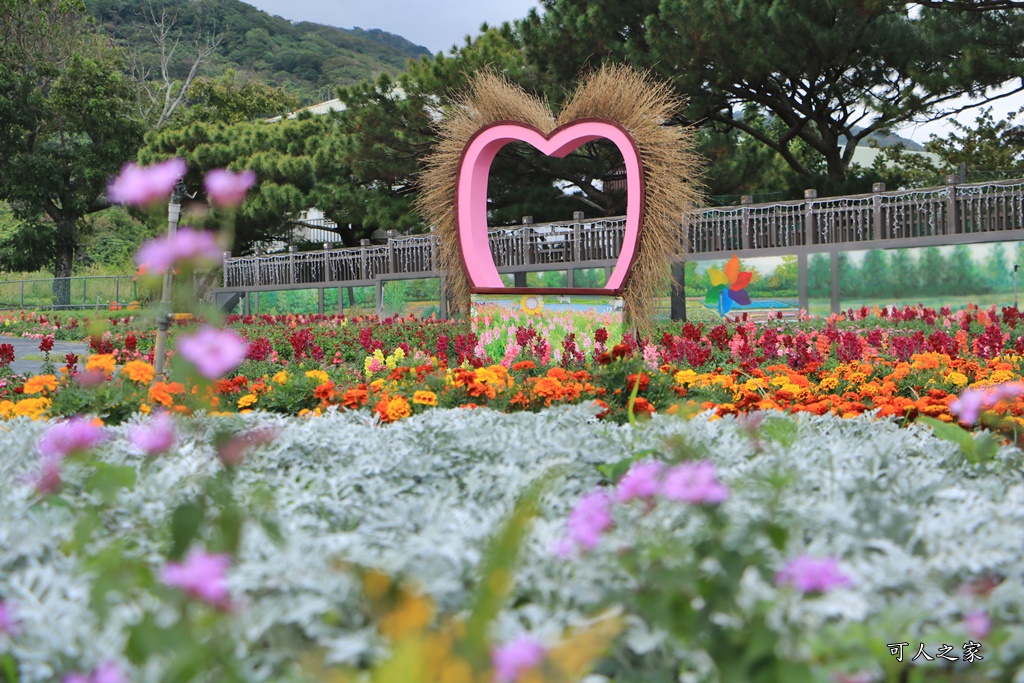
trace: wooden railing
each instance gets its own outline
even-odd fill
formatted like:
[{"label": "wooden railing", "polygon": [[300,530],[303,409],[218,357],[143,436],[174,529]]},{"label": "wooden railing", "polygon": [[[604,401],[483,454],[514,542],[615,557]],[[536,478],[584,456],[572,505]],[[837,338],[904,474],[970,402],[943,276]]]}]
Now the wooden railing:
[{"label": "wooden railing", "polygon": [[[879,187],[871,194],[818,199],[810,190],[804,200],[703,209],[680,220],[688,245],[688,258],[699,260],[721,258],[737,254],[744,257],[919,246],[1024,239],[1024,179],[999,182],[958,184],[916,190],[886,191]],[[370,284],[379,280],[438,276],[434,235],[388,238],[386,245],[225,258],[224,289],[287,289],[301,286]],[[612,265],[621,250],[625,220],[620,218],[494,228],[489,231],[490,246],[498,270],[505,273]]]}]

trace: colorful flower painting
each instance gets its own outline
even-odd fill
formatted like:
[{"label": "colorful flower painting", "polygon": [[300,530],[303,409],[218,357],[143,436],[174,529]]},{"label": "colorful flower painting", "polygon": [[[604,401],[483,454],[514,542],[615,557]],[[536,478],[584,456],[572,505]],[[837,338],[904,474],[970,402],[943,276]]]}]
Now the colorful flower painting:
[{"label": "colorful flower painting", "polygon": [[738,256],[734,255],[725,265],[723,270],[712,268],[708,269],[712,286],[706,295],[704,303],[710,307],[716,307],[720,316],[726,316],[734,305],[746,306],[751,304],[750,298],[746,291],[746,287],[750,282],[753,273],[749,271],[741,271]]}]

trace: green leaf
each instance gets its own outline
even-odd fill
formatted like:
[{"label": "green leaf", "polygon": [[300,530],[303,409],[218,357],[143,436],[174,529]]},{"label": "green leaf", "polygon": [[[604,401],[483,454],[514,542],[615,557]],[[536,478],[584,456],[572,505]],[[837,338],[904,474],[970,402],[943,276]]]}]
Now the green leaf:
[{"label": "green leaf", "polygon": [[971,433],[958,425],[941,421],[937,419],[925,416],[920,416],[914,421],[930,426],[936,437],[957,444],[965,457],[972,463],[978,462],[978,454],[975,440]]},{"label": "green leaf", "polygon": [[85,487],[87,491],[97,493],[106,503],[111,504],[116,500],[118,492],[123,489],[133,489],[137,480],[137,472],[133,467],[112,465],[104,463],[96,463],[94,472],[87,481]]},{"label": "green leaf", "polygon": [[4,653],[0,658],[0,676],[4,683],[15,683],[19,680],[18,676],[16,663],[13,657],[10,653]]},{"label": "green leaf", "polygon": [[765,420],[761,427],[761,433],[765,438],[776,442],[785,448],[791,447],[797,440],[799,429],[798,425],[792,420],[786,417],[774,416]]},{"label": "green leaf", "polygon": [[172,545],[167,559],[174,561],[180,560],[198,534],[204,515],[204,509],[196,503],[186,503],[177,507],[172,514],[171,523]]}]

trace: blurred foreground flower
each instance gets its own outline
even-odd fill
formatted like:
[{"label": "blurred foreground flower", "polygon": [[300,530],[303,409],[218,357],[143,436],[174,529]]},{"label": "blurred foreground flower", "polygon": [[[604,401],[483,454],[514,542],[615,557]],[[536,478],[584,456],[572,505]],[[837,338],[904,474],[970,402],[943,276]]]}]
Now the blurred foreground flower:
[{"label": "blurred foreground flower", "polygon": [[546,655],[546,650],[540,643],[526,636],[521,636],[507,644],[496,647],[492,650],[492,662],[494,669],[495,683],[512,683],[518,680],[521,675],[540,664]]},{"label": "blurred foreground flower", "polygon": [[985,610],[976,610],[969,613],[964,616],[964,626],[966,631],[971,638],[979,641],[987,638],[991,631],[991,620],[988,614]]},{"label": "blurred foreground flower", "polygon": [[101,426],[94,423],[92,419],[79,416],[63,422],[58,423],[49,429],[40,439],[38,443],[38,449],[45,458],[61,458],[74,454],[87,451],[94,447],[106,439],[106,434]]},{"label": "blurred foreground flower", "polygon": [[715,466],[710,462],[704,462],[684,463],[676,466],[669,470],[662,485],[662,495],[669,500],[680,501],[695,504],[711,503],[715,504],[723,502],[729,497],[729,489],[717,480]]},{"label": "blurred foreground flower", "polygon": [[186,165],[183,159],[175,158],[151,166],[143,167],[133,163],[126,164],[122,169],[120,175],[108,186],[108,197],[111,202],[141,207],[147,207],[167,200],[179,180],[186,172]]},{"label": "blurred foreground flower", "polygon": [[177,349],[181,356],[193,364],[202,375],[209,379],[217,379],[240,364],[245,360],[248,344],[234,332],[205,326],[195,334],[178,338]]},{"label": "blurred foreground flower", "polygon": [[0,634],[6,634],[10,636],[17,635],[20,631],[20,626],[13,613],[12,609],[8,603],[0,601]]},{"label": "blurred foreground flower", "polygon": [[120,666],[116,662],[106,661],[94,668],[89,674],[74,673],[64,676],[61,683],[128,683],[128,677]]},{"label": "blurred foreground flower", "polygon": [[129,441],[133,446],[147,455],[152,456],[167,452],[174,444],[176,439],[173,420],[167,412],[160,411],[144,425],[140,425],[132,430],[128,436]]},{"label": "blurred foreground flower", "polygon": [[961,422],[968,424],[974,424],[978,419],[982,411],[992,408],[1001,400],[1013,399],[1024,395],[1024,382],[1009,382],[1001,384],[966,390],[955,400],[949,406],[950,411],[959,418]]},{"label": "blurred foreground flower", "polygon": [[244,170],[237,174],[225,169],[214,169],[207,173],[205,180],[205,184],[208,196],[213,204],[219,207],[236,207],[242,203],[247,192],[256,181],[256,174],[250,170]]},{"label": "blurred foreground flower", "polygon": [[226,554],[213,554],[194,548],[181,563],[170,562],[163,568],[161,579],[165,585],[181,589],[192,597],[207,603],[220,610],[227,610],[230,606],[230,597],[227,581],[226,572],[231,563],[231,557]]},{"label": "blurred foreground flower", "polygon": [[852,580],[842,572],[837,559],[832,557],[818,558],[803,555],[792,559],[776,574],[775,581],[777,585],[789,585],[803,593],[824,593],[836,588],[853,586]]},{"label": "blurred foreground flower", "polygon": [[626,503],[638,498],[649,500],[659,492],[664,466],[661,462],[641,462],[633,464],[619,482],[615,492],[615,498],[617,502]]},{"label": "blurred foreground flower", "polygon": [[218,244],[214,233],[183,226],[172,235],[153,238],[142,245],[136,255],[136,262],[145,273],[160,274],[182,262],[201,263],[215,265],[221,264],[223,256],[222,247]]}]

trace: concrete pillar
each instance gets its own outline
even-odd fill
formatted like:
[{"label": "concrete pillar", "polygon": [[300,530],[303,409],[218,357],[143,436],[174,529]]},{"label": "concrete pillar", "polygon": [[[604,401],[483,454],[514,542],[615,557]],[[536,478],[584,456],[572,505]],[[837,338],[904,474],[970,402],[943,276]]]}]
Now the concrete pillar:
[{"label": "concrete pillar", "polygon": [[518,288],[528,286],[527,281],[527,272],[513,272],[514,286]]},{"label": "concrete pillar", "polygon": [[808,256],[805,252],[797,255],[798,265],[798,307],[805,311],[809,310],[808,275]]},{"label": "concrete pillar", "polygon": [[318,288],[318,311],[319,315],[324,315],[325,309],[324,296],[325,292],[324,288]]}]

